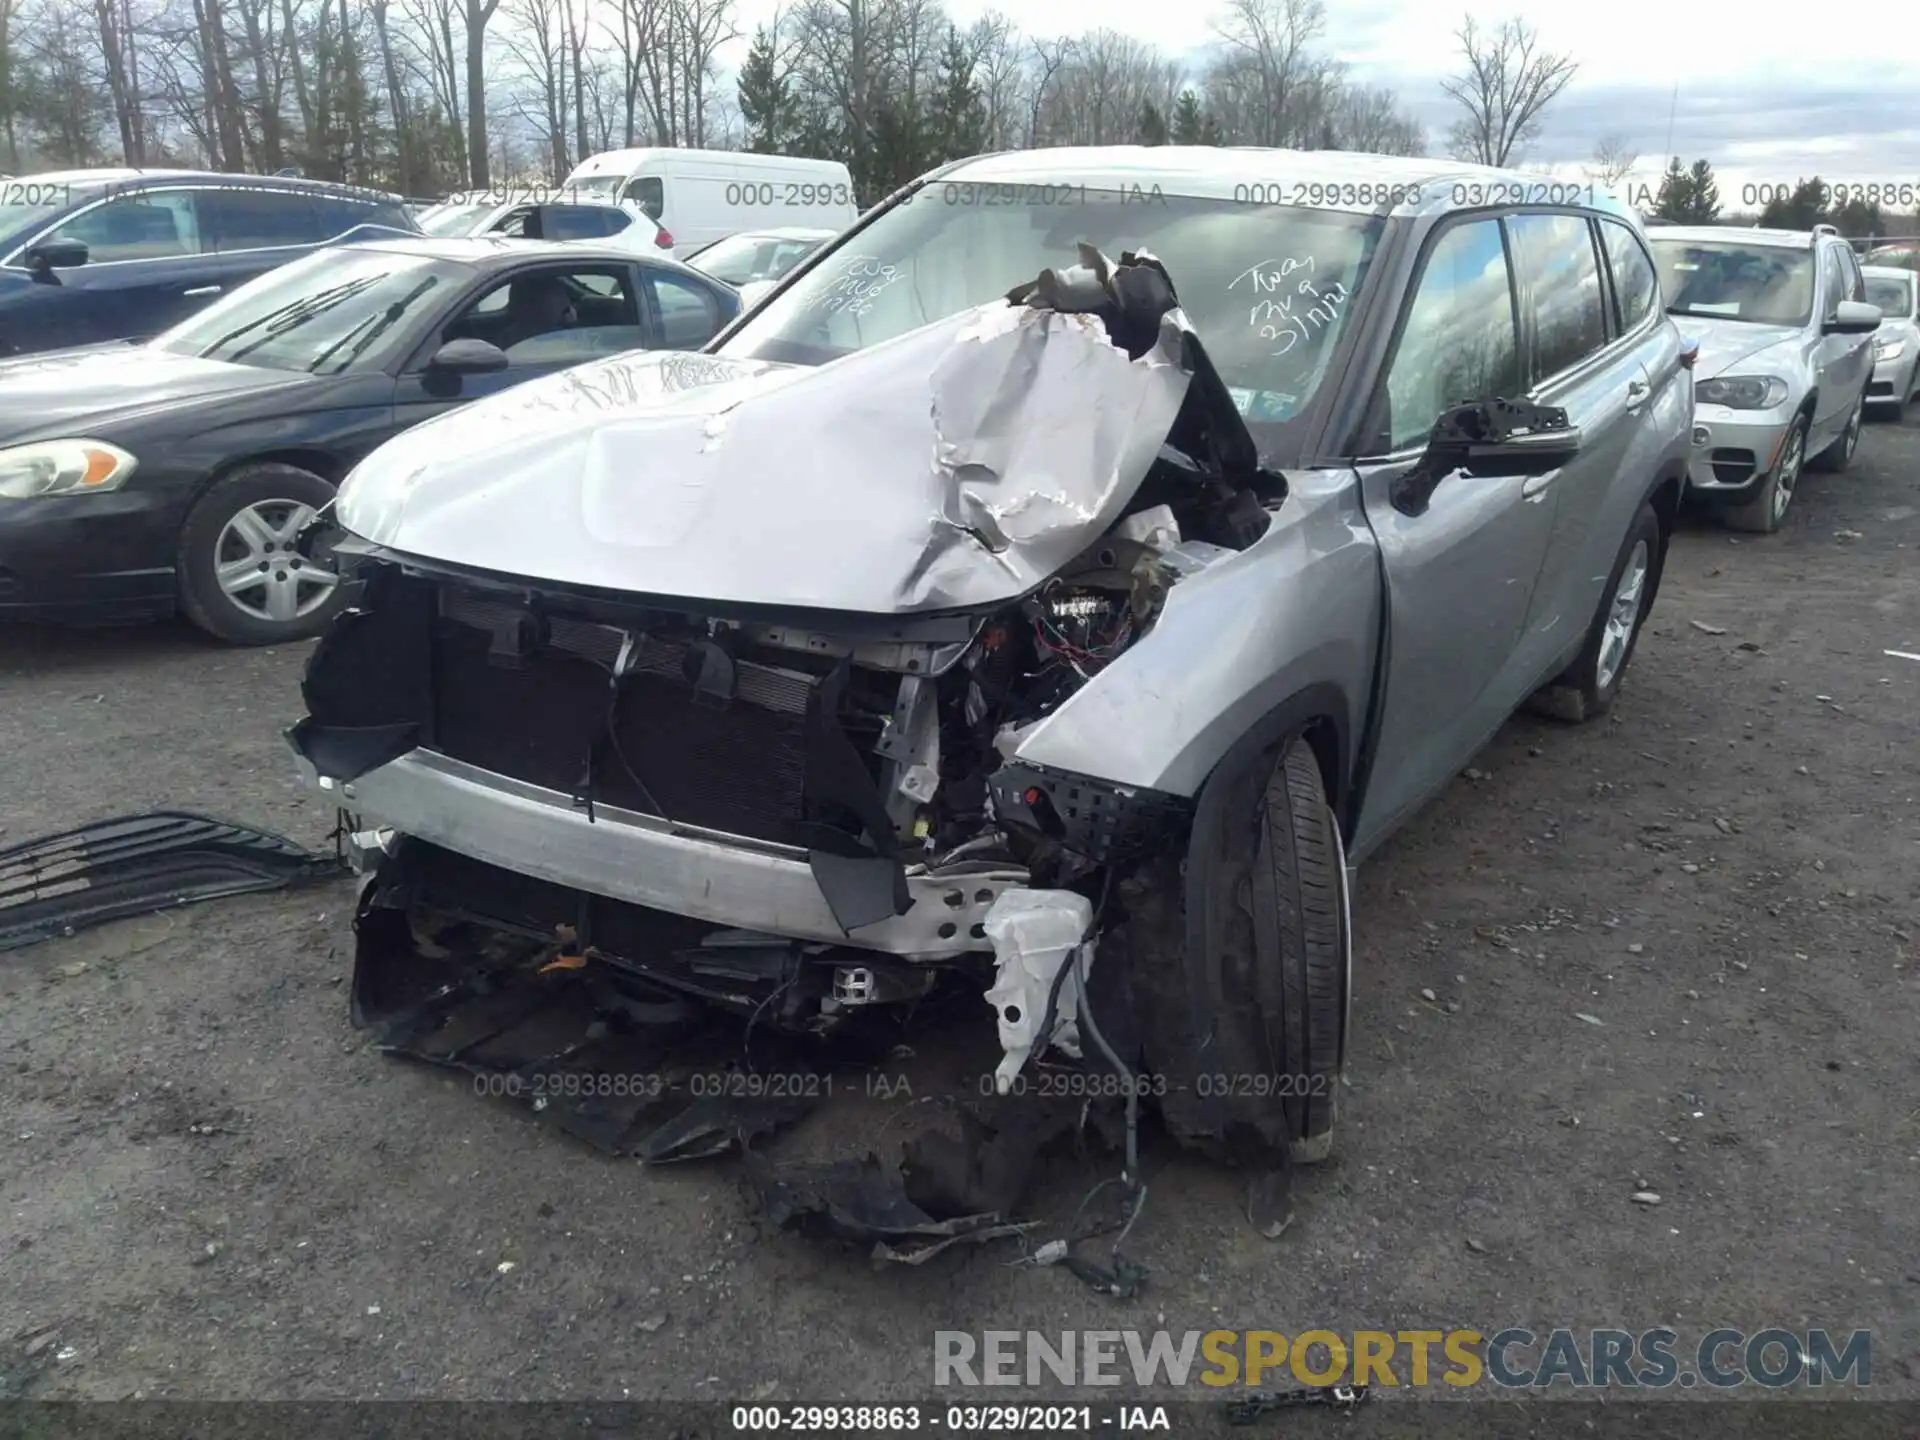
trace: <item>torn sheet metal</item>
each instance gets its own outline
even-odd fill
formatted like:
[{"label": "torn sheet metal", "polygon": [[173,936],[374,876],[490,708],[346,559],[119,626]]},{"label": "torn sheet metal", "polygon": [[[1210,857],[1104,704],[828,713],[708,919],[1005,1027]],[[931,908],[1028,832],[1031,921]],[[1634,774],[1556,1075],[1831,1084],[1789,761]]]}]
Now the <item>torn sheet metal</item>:
[{"label": "torn sheet metal", "polygon": [[347,876],[346,865],[336,856],[311,852],[281,836],[189,812],[162,811],[112,819],[0,849],[0,951],[18,948],[104,922],[219,897],[317,883]]},{"label": "torn sheet metal", "polygon": [[1096,314],[1048,307],[1086,304],[1085,285],[1064,280],[958,314],[815,368],[781,366],[703,355],[633,353],[533,381],[410,430],[374,451],[343,484],[335,514],[350,532],[408,555],[540,581],[691,599],[890,614],[1001,603],[1025,593],[1103,534],[1138,488],[1180,415],[1200,348],[1156,262],[1110,267],[1102,260],[1107,305]]},{"label": "torn sheet metal", "polygon": [[[1032,1054],[1052,1044],[1079,1059],[1077,1022],[1082,981],[1077,971],[1060,980],[1051,1035],[1042,1036],[1048,1001],[1063,968],[1076,963],[1093,917],[1092,902],[1071,890],[1007,890],[992,903],[982,925],[995,951],[997,978],[984,997],[994,1009],[1004,1057],[995,1072],[997,1092],[1005,1096]],[[1090,971],[1092,955],[1085,958]]]}]

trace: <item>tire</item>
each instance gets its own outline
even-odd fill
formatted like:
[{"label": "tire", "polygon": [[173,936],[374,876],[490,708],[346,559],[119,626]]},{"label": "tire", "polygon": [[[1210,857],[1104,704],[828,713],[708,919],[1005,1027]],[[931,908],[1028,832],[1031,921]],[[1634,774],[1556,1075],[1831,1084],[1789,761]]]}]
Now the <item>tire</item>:
[{"label": "tire", "polygon": [[1550,717],[1577,724],[1606,714],[1616,698],[1654,598],[1663,568],[1666,545],[1658,518],[1650,505],[1642,505],[1620,548],[1581,653],[1567,670],[1534,696],[1529,707]]},{"label": "tire", "polygon": [[1846,428],[1838,438],[1810,462],[1814,468],[1824,472],[1839,473],[1847,469],[1856,451],[1863,426],[1866,403],[1864,388],[1849,417]]},{"label": "tire", "polygon": [[181,611],[199,628],[231,645],[268,645],[310,637],[321,632],[341,607],[342,597],[333,569],[326,559],[292,549],[296,531],[334,497],[334,487],[318,475],[290,465],[269,462],[245,465],[218,479],[193,506],[181,530],[176,569]]},{"label": "tire", "polygon": [[1202,792],[1183,867],[1177,854],[1150,865],[1121,887],[1125,919],[1102,945],[1095,986],[1104,965],[1117,992],[1110,1013],[1127,1015],[1132,1040],[1155,1081],[1162,1117],[1175,1137],[1228,1164],[1270,1168],[1277,1155],[1296,1163],[1316,1164],[1332,1154],[1347,1020],[1351,954],[1346,877],[1340,841],[1313,748],[1297,735],[1280,745],[1224,761]]},{"label": "tire", "polygon": [[1728,506],[1721,511],[1721,518],[1726,527],[1748,533],[1775,534],[1783,524],[1805,465],[1805,447],[1809,422],[1805,414],[1797,418],[1779,460],[1754,496],[1742,504]]}]

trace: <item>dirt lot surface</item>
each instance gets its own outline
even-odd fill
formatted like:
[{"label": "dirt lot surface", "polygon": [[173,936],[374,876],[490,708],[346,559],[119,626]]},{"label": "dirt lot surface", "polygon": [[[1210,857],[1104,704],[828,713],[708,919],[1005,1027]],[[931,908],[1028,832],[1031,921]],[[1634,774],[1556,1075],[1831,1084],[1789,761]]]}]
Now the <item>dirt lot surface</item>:
[{"label": "dirt lot surface", "polygon": [[[647,1171],[598,1156],[455,1078],[377,1054],[347,1024],[350,886],[205,904],[0,957],[0,1396],[924,1399],[935,1328],[1426,1328],[1577,1325],[1873,1328],[1876,1384],[1915,1390],[1920,1272],[1920,803],[1920,664],[1882,651],[1920,652],[1920,425],[1871,427],[1849,474],[1809,475],[1785,534],[1737,539],[1695,518],[1675,540],[1660,600],[1614,715],[1585,729],[1520,717],[1359,876],[1354,1056],[1340,1153],[1298,1185],[1298,1218],[1277,1242],[1243,1220],[1239,1181],[1161,1145],[1150,1150],[1150,1198],[1127,1247],[1152,1278],[1132,1304],[1093,1294],[1065,1273],[1010,1267],[1005,1246],[876,1274],[863,1256],[767,1230],[731,1162]],[[0,843],[146,807],[196,807],[320,843],[331,817],[298,793],[278,730],[295,715],[303,649],[234,652],[167,627],[122,633],[0,632]],[[899,1104],[861,1098],[807,1121],[806,1147],[860,1146]],[[1048,1205],[1070,1208],[1098,1171],[1050,1186]],[[993,1043],[985,1006],[973,1045]]]}]

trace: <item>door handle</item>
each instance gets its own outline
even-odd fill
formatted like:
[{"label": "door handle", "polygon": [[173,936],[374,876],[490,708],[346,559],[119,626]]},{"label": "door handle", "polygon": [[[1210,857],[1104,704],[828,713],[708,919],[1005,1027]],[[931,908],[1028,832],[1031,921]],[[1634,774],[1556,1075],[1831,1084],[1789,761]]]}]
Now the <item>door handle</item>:
[{"label": "door handle", "polygon": [[186,289],[181,293],[185,296],[192,297],[220,293],[223,287],[217,284]]},{"label": "door handle", "polygon": [[1545,492],[1559,473],[1557,469],[1544,474],[1527,477],[1523,482],[1521,493],[1523,498],[1529,500],[1537,498]]},{"label": "door handle", "polygon": [[1646,400],[1650,394],[1650,385],[1646,382],[1638,380],[1630,380],[1627,386],[1627,409],[1632,410],[1639,408]]}]

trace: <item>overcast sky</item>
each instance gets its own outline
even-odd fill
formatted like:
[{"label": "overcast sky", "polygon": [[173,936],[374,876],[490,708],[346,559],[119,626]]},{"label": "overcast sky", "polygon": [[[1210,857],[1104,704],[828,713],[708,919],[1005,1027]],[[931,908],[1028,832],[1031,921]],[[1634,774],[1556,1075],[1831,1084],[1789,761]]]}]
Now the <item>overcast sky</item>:
[{"label": "overcast sky", "polygon": [[[1688,160],[1704,155],[1716,166],[1724,206],[1744,210],[1743,189],[1817,174],[1829,181],[1920,184],[1920,70],[1909,28],[1890,19],[1902,7],[1858,9],[1842,0],[1834,14],[1846,23],[1806,23],[1817,12],[1678,0],[1529,0],[1524,11],[1547,47],[1578,59],[1580,72],[1548,111],[1542,137],[1525,160],[1577,170],[1601,136],[1617,132],[1643,157],[1631,183],[1656,181],[1670,146]],[[1391,86],[1428,127],[1430,153],[1443,154],[1456,108],[1438,86],[1458,66],[1456,32],[1465,11],[1426,0],[1330,0],[1325,50],[1348,63],[1355,80]],[[1029,33],[1077,33],[1107,24],[1153,42],[1170,55],[1198,55],[1211,39],[1204,6],[1153,0],[1045,0],[1025,6],[999,1]],[[743,30],[773,14],[778,0],[741,0]],[[965,24],[989,7],[989,0],[945,0],[950,14]],[[1516,11],[1497,5],[1474,12],[1485,27]]]}]

